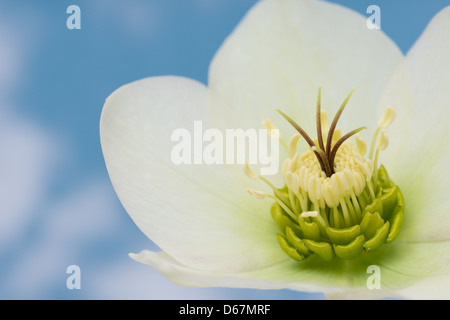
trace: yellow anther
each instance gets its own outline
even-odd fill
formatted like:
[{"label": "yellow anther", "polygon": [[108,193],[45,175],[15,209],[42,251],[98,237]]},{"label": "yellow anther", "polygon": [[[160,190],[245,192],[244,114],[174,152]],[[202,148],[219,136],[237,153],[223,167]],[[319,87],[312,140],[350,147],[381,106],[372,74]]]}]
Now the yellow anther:
[{"label": "yellow anther", "polygon": [[243,170],[247,177],[249,177],[251,179],[255,180],[259,178],[259,174],[258,176],[254,171],[253,172],[250,168],[247,162],[246,161],[243,167]]},{"label": "yellow anther", "polygon": [[309,178],[308,185],[308,195],[312,202],[315,202],[321,199],[322,195],[322,183],[320,179],[316,176],[312,176]]},{"label": "yellow anther", "polygon": [[340,128],[336,128],[333,134],[332,140],[335,141],[339,140],[341,138],[342,134],[342,130]]},{"label": "yellow anther", "polygon": [[[348,173],[347,175],[344,171],[334,174],[336,175],[336,179],[338,183],[340,190],[341,195],[344,197],[348,197],[352,191],[354,178],[352,177],[347,177]],[[350,170],[346,169],[344,169],[348,171]],[[351,176],[351,171],[350,174]]]},{"label": "yellow anther", "polygon": [[337,200],[338,203],[343,194],[342,193],[342,188],[341,188],[339,183],[338,174],[334,174],[330,179],[331,184],[332,188],[331,190],[333,194],[334,199]]},{"label": "yellow anther", "polygon": [[388,146],[389,141],[387,136],[385,130],[382,130],[381,133],[378,143],[377,148],[378,149],[381,151],[385,150]]},{"label": "yellow anther", "polygon": [[294,156],[296,152],[297,144],[301,136],[298,132],[291,137],[291,138],[289,142],[289,153],[290,157],[292,157]]},{"label": "yellow anther", "polygon": [[345,196],[346,192],[348,186],[346,181],[343,177],[343,173],[341,172],[336,172],[332,177],[332,185],[334,185],[335,189],[339,190],[339,194],[343,196]]},{"label": "yellow anther", "polygon": [[343,172],[347,181],[350,186],[350,189],[352,189],[356,182],[355,178],[352,172],[349,168],[345,168]]},{"label": "yellow anther", "polygon": [[247,191],[253,196],[259,199],[263,199],[267,197],[268,195],[264,192],[248,188]]},{"label": "yellow anther", "polygon": [[367,176],[366,174],[366,179],[369,180],[370,180],[374,171],[374,166],[373,162],[369,159],[366,159],[365,164],[366,169],[368,172]]},{"label": "yellow anther", "polygon": [[302,190],[308,190],[309,174],[309,169],[305,166],[301,166],[299,170],[298,171],[298,179],[299,185]]},{"label": "yellow anther", "polygon": [[[378,126],[373,136],[370,150],[369,157],[371,159],[373,159],[375,144],[379,133],[381,129],[386,128],[391,125],[395,118],[396,114],[395,110],[391,107],[389,105],[384,111],[378,123]],[[388,142],[386,135],[385,137],[385,141],[379,142],[381,141],[378,142],[377,147],[379,150],[383,150],[388,147],[387,146]],[[380,141],[384,138],[380,137]],[[381,146],[382,148],[379,147]]]},{"label": "yellow anther", "polygon": [[286,173],[287,170],[290,163],[290,159],[285,159],[283,162],[281,170],[282,176],[283,177],[285,177]]},{"label": "yellow anther", "polygon": [[275,139],[279,139],[280,135],[279,136],[279,131],[278,129],[271,119],[267,119],[263,121],[262,126],[264,129],[268,130],[268,135],[271,137]]},{"label": "yellow anther", "polygon": [[319,213],[316,211],[308,211],[301,213],[300,217],[301,216],[303,218],[307,218],[311,217],[313,218],[317,217]]},{"label": "yellow anther", "polygon": [[356,145],[358,153],[364,156],[367,150],[367,145],[364,139],[362,139],[357,133],[355,137],[356,141]]},{"label": "yellow anther", "polygon": [[294,172],[295,171],[296,171],[298,167],[297,168],[298,163],[299,155],[298,153],[295,153],[291,160],[290,166],[291,167],[287,168]]},{"label": "yellow anther", "polygon": [[370,160],[366,160],[356,154],[355,153],[354,158],[353,158],[357,166],[359,172],[364,176],[366,180],[369,180],[371,177],[373,172],[373,168],[372,161]]},{"label": "yellow anther", "polygon": [[353,187],[353,190],[356,196],[360,195],[364,189],[364,188],[366,184],[366,180],[364,177],[364,175],[359,172],[355,171],[353,171],[353,175],[355,179],[355,183]]},{"label": "yellow anther", "polygon": [[265,183],[276,193],[278,192],[277,188],[268,180],[262,176],[261,176],[257,174],[253,171],[250,168],[247,162],[246,161],[243,167],[243,170],[247,177],[254,180],[259,179]]},{"label": "yellow anther", "polygon": [[339,197],[337,200],[333,192],[333,188],[329,180],[327,183],[323,184],[323,188],[322,191],[324,199],[328,207],[332,208],[338,206],[339,204]]},{"label": "yellow anther", "polygon": [[290,190],[291,190],[295,193],[298,193],[299,188],[298,187],[298,182],[297,175],[294,173],[289,171],[286,173],[285,180],[286,184]]},{"label": "yellow anther", "polygon": [[321,121],[322,131],[324,134],[325,136],[328,132],[330,123],[329,122],[329,117],[327,112],[323,110],[321,110],[320,117],[321,117]]},{"label": "yellow anther", "polygon": [[293,189],[294,193],[298,193],[299,191],[299,187],[298,178],[297,174],[293,173],[292,174],[292,191]]},{"label": "yellow anther", "polygon": [[386,128],[390,126],[395,119],[396,115],[396,114],[395,110],[390,106],[388,106],[384,111],[382,115],[379,120],[378,125],[381,128]]},{"label": "yellow anther", "polygon": [[290,153],[289,148],[286,142],[282,139],[280,135],[279,130],[272,120],[268,118],[262,122],[262,126],[264,130],[265,128],[267,131],[268,136],[273,139],[278,140],[287,152]]}]

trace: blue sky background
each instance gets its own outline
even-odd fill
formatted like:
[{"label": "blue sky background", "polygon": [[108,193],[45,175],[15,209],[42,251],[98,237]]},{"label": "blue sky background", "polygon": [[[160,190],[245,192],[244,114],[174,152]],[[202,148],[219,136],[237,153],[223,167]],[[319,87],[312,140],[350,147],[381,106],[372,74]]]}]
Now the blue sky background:
[{"label": "blue sky background", "polygon": [[[0,299],[322,299],[323,295],[280,290],[262,290],[210,288],[185,288],[174,285],[150,268],[130,260],[126,254],[144,249],[157,249],[155,245],[140,232],[123,209],[112,188],[105,167],[99,142],[99,119],[105,98],[121,85],[144,77],[169,74],[186,76],[206,83],[209,63],[221,43],[256,0],[100,0],[70,1],[0,0]],[[342,0],[337,2],[368,16],[365,9],[373,3],[381,7],[381,28],[406,53],[434,15],[449,3],[443,0],[395,0]],[[66,7],[76,3],[81,9],[81,30],[67,30],[66,25]],[[80,265],[82,290],[68,290],[66,286],[66,268],[73,264]]]}]

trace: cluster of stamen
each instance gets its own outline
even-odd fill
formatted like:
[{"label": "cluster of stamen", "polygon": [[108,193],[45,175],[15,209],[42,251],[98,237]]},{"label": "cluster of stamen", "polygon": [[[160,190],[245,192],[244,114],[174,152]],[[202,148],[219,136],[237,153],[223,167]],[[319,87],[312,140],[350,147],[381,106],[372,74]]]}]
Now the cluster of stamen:
[{"label": "cluster of stamen", "polygon": [[[317,139],[312,140],[297,123],[281,111],[277,110],[297,131],[288,143],[282,142],[291,156],[283,162],[282,174],[285,184],[282,188],[277,188],[266,179],[256,174],[246,165],[243,170],[251,179],[261,179],[273,189],[273,195],[264,192],[248,189],[249,193],[258,198],[270,198],[275,201],[270,212],[280,231],[277,238],[282,249],[293,259],[302,260],[314,254],[328,261],[337,256],[344,259],[352,259],[364,251],[370,252],[379,249],[383,244],[393,241],[398,234],[402,223],[404,204],[401,192],[388,176],[384,167],[377,168],[379,151],[386,149],[388,142],[384,129],[391,124],[395,116],[394,110],[388,107],[382,115],[372,141],[369,158],[365,158],[366,144],[362,138],[356,135],[356,145],[347,139],[366,128],[361,127],[342,136],[336,124],[353,92],[348,95],[329,127],[327,113],[321,110],[321,89],[319,88],[316,117],[317,131]],[[297,145],[301,136],[308,143],[309,149],[301,154],[297,152]],[[263,125],[269,129],[275,127],[271,120],[266,120]]]}]

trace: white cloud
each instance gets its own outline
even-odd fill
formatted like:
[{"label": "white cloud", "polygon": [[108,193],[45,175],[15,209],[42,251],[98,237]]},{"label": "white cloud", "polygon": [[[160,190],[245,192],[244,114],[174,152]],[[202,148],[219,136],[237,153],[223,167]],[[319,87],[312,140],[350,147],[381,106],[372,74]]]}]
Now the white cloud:
[{"label": "white cloud", "polygon": [[4,269],[1,273],[0,296],[4,298],[42,298],[45,292],[50,292],[65,284],[65,270],[69,264],[85,262],[83,249],[89,246],[91,240],[111,236],[115,223],[113,212],[117,213],[118,203],[108,181],[92,180],[78,186],[70,185],[70,180],[65,187],[69,190],[57,196],[52,188],[61,169],[66,169],[71,150],[63,134],[50,131],[42,125],[20,113],[14,101],[26,76],[26,66],[33,51],[24,30],[30,27],[27,23],[21,24],[26,18],[21,21],[3,17],[6,13],[2,12],[0,23],[0,255]]},{"label": "white cloud", "polygon": [[100,239],[111,237],[118,228],[118,218],[119,214],[110,188],[102,181],[93,180],[80,186],[77,190],[72,190],[68,195],[49,203],[44,209],[45,213],[40,228],[40,236],[30,248],[22,248],[23,252],[18,253],[19,257],[14,262],[16,266],[2,286],[11,296],[32,299],[49,298],[54,288],[65,288],[66,279],[69,275],[65,273],[68,266],[74,264],[79,265],[83,272],[90,269],[89,262],[89,256],[90,246]]},{"label": "white cloud", "polygon": [[5,23],[5,19],[1,19],[0,28],[0,178],[0,251],[12,241],[15,237],[20,235],[40,201],[46,192],[47,185],[52,168],[55,164],[57,146],[58,142],[45,130],[31,121],[18,114],[11,102],[11,97],[23,75],[25,57],[29,43],[26,43],[26,37],[22,37],[19,33],[22,29]]},{"label": "white cloud", "polygon": [[21,229],[30,218],[34,210],[45,195],[52,169],[56,163],[56,142],[46,132],[36,125],[7,112],[0,112],[0,221],[0,247],[7,244],[16,235],[20,234]]},{"label": "white cloud", "polygon": [[99,179],[86,182],[81,185],[77,188],[73,188],[67,196],[49,204],[48,213],[49,218],[44,227],[43,231],[47,236],[49,241],[56,239],[63,242],[64,246],[82,245],[86,245],[93,239],[108,236],[113,236],[113,232],[117,226],[118,213],[117,201],[109,184]]}]

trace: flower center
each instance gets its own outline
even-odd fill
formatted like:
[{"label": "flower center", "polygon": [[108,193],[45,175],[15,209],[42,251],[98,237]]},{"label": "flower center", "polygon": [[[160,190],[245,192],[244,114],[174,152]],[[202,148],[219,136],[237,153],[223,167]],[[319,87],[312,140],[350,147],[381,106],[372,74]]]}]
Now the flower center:
[{"label": "flower center", "polygon": [[[395,119],[395,112],[390,106],[385,110],[379,122],[373,138],[368,159],[364,157],[367,148],[364,140],[357,135],[364,127],[356,129],[342,136],[336,125],[353,92],[349,94],[334,117],[333,122],[328,127],[327,114],[321,110],[321,88],[319,88],[316,113],[317,139],[313,140],[307,134],[295,121],[281,111],[276,110],[298,131],[287,144],[278,137],[291,156],[283,162],[282,173],[285,184],[282,188],[277,188],[266,179],[256,174],[246,165],[243,170],[251,179],[261,179],[273,189],[273,195],[249,189],[249,193],[258,198],[270,198],[274,200],[270,214],[281,232],[276,235],[281,248],[289,256],[298,262],[315,254],[327,262],[335,257],[346,259],[354,258],[363,252],[370,252],[380,249],[383,244],[392,242],[398,236],[403,220],[404,200],[399,188],[389,177],[384,166],[377,167],[379,152],[387,148],[388,142],[385,130]],[[308,143],[309,149],[301,154],[297,152],[297,144],[301,136]],[[271,121],[266,120],[264,124],[268,128],[276,128]],[[347,139],[356,135],[356,145]]]}]

